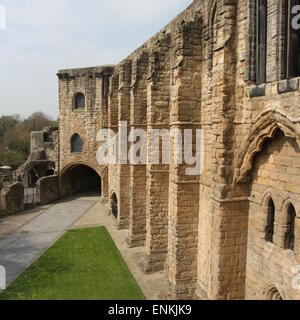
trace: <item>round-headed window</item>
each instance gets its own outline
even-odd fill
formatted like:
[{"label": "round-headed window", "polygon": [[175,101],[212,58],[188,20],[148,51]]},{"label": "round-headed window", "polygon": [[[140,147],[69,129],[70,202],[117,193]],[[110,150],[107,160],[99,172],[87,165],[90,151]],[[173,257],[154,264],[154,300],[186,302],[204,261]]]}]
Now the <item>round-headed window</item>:
[{"label": "round-headed window", "polygon": [[284,299],[283,298],[280,293],[276,287],[277,286],[270,286],[266,291],[266,300],[275,300],[279,301]]},{"label": "round-headed window", "polygon": [[83,93],[77,93],[74,98],[74,109],[84,109],[85,107],[85,97]]},{"label": "round-headed window", "polygon": [[83,146],[83,142],[81,138],[78,134],[74,134],[71,139],[71,153],[82,153]]}]

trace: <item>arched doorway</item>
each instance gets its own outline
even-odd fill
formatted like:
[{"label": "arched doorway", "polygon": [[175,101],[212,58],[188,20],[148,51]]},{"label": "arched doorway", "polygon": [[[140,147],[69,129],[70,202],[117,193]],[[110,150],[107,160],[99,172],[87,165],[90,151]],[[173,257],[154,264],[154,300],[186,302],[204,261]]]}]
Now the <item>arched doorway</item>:
[{"label": "arched doorway", "polygon": [[118,216],[118,201],[117,197],[115,193],[113,193],[111,201],[112,213],[113,215],[117,220]]},{"label": "arched doorway", "polygon": [[59,192],[61,197],[78,194],[79,193],[85,193],[94,194],[98,196],[102,196],[102,180],[96,171],[87,165],[83,164],[73,164],[63,171],[60,177],[60,181]]},{"label": "arched doorway", "polygon": [[28,187],[31,188],[35,188],[36,186],[36,184],[39,178],[38,177],[34,169],[31,169],[28,174]]}]

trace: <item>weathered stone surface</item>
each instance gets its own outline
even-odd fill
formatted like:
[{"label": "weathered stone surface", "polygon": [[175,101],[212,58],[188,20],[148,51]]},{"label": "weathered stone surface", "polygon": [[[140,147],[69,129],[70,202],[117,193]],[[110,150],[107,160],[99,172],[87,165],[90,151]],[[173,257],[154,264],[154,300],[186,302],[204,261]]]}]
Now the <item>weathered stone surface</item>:
[{"label": "weathered stone surface", "polygon": [[1,210],[0,213],[7,215],[10,214],[14,214],[24,210],[24,188],[22,184],[20,183],[10,183],[8,184],[4,184],[1,190],[0,189],[1,193],[2,211]]},{"label": "weathered stone surface", "polygon": [[37,196],[39,200],[40,198],[40,205],[45,205],[54,202],[58,200],[58,176],[54,175],[52,176],[44,177],[40,179],[39,180],[37,184]]},{"label": "weathered stone surface", "polygon": [[[283,9],[280,0],[268,1],[267,64],[266,83],[256,87],[256,1],[237,0],[225,1],[197,0],[162,30],[118,65],[59,71],[60,131],[58,174],[61,178],[67,171],[72,177],[72,168],[84,164],[96,171],[102,179],[102,199],[118,209],[117,228],[129,228],[127,243],[131,246],[145,246],[145,255],[139,263],[147,273],[165,269],[166,276],[165,297],[178,299],[187,298],[210,299],[278,298],[297,299],[300,295],[291,287],[292,267],[299,264],[300,162],[300,108],[299,78],[284,81],[284,30],[282,21]],[[117,133],[124,129],[119,121],[127,121],[128,128],[143,128],[147,131],[148,149],[153,145],[150,129],[204,129],[204,172],[197,176],[186,176],[187,164],[174,164],[178,152],[170,145],[170,164],[153,164],[148,161],[147,165],[130,164],[126,161],[100,166],[96,160],[96,153],[100,143],[96,138],[98,130],[106,128]],[[264,236],[266,226],[265,207],[262,197],[271,194],[276,206],[274,237],[274,243],[269,246]],[[294,205],[297,216],[295,223],[295,251],[283,249],[284,230],[288,230],[286,206],[290,203]],[[70,139],[77,133],[84,140],[82,153],[71,153]],[[85,95],[85,109],[74,110],[74,97],[80,92]],[[85,178],[83,172],[74,175],[73,186],[79,185]],[[61,179],[60,188],[62,193],[70,187]]]}]

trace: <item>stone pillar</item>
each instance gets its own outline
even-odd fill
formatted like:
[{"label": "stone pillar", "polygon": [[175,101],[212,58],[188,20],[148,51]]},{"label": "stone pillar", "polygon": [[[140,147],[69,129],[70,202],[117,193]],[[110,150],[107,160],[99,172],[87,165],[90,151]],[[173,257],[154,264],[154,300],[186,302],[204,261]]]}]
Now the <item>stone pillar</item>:
[{"label": "stone pillar", "polygon": [[[244,299],[245,293],[246,259],[248,219],[248,195],[245,188],[241,186],[234,186],[233,180],[234,170],[235,132],[234,124],[236,113],[236,41],[234,32],[236,21],[236,1],[222,1],[216,2],[212,12],[215,14],[211,18],[208,28],[209,41],[208,64],[208,90],[211,101],[211,138],[214,144],[211,151],[211,195],[209,208],[210,212],[206,215],[210,220],[210,230],[208,234],[210,238],[210,245],[205,244],[205,237],[200,234],[201,248],[209,249],[208,261],[201,260],[201,266],[208,268],[206,273],[199,270],[198,279],[197,295],[201,298],[216,299]],[[205,275],[209,277],[208,281],[204,280]],[[199,225],[203,223],[209,224],[199,220]],[[199,211],[204,215],[203,208]]]},{"label": "stone pillar", "polygon": [[[110,125],[113,126],[114,120],[117,125],[117,112],[115,112],[115,108],[116,110],[118,105],[113,103],[113,94],[116,94],[118,87],[118,77],[112,76],[114,71],[114,67],[108,67],[103,70],[95,74],[96,80],[96,84],[95,92],[96,90],[94,121],[100,125],[99,129],[107,129]],[[109,165],[99,167],[99,173],[101,177],[101,192],[102,190],[101,201],[103,203],[109,203],[109,186],[108,181],[109,169]],[[112,102],[109,109],[109,102],[110,98],[112,99]],[[113,79],[112,85],[109,80],[110,78]]]},{"label": "stone pillar", "polygon": [[169,164],[162,164],[161,158],[158,164],[151,162],[151,146],[156,146],[160,145],[160,159],[162,152],[161,144],[153,140],[155,139],[151,134],[152,130],[169,129],[170,80],[170,34],[162,36],[150,54],[150,59],[149,67],[150,75],[148,80],[147,99],[147,119],[148,141],[147,189],[146,212],[146,228],[147,232],[146,239],[146,250],[143,261],[141,263],[142,269],[147,273],[163,270],[167,254],[168,232],[168,195]]},{"label": "stone pillar", "polygon": [[100,201],[105,204],[109,203],[109,192],[108,175],[108,168],[103,168],[105,169],[101,170],[101,199]]},{"label": "stone pillar", "polygon": [[[129,59],[120,65],[119,72],[119,81],[118,104],[119,135],[119,187],[118,208],[119,206],[118,219],[117,224],[119,229],[127,229],[129,226],[130,202],[130,166],[128,160],[128,156],[129,146],[128,139],[130,119],[130,99],[131,81],[132,63]],[[122,132],[124,132],[124,142],[121,141]]]},{"label": "stone pillar", "polygon": [[299,213],[296,217],[295,222],[295,245],[294,249],[295,255],[300,255],[300,218]]},{"label": "stone pillar", "polygon": [[[129,220],[130,224],[129,229],[129,235],[127,239],[129,247],[137,247],[145,245],[146,235],[146,180],[146,163],[130,163],[130,213]],[[137,130],[139,129],[147,131],[147,83],[149,58],[147,53],[143,52],[133,61],[132,72],[131,97],[130,128]]]},{"label": "stone pillar", "polygon": [[[171,161],[169,181],[169,231],[167,267],[167,297],[177,299],[193,298],[194,291],[197,278],[197,250],[199,199],[199,180],[200,170],[195,170],[192,176],[189,170],[197,165],[190,165],[185,162],[186,157],[183,149],[182,165],[175,161],[179,152],[172,134],[171,145]],[[175,58],[173,70],[173,79],[170,124],[171,129],[181,133],[182,141],[184,141],[184,129],[193,129],[193,141],[188,141],[191,145],[194,157],[196,154],[196,129],[201,129],[200,121],[201,101],[201,80],[200,76],[201,68],[201,25],[199,20],[192,22],[188,22],[177,26],[176,33]],[[198,154],[199,163],[201,154]],[[202,144],[199,140],[197,144]]]},{"label": "stone pillar", "polygon": [[212,239],[211,254],[211,290],[208,297],[213,300],[243,300],[245,296],[246,262],[247,254],[247,240],[248,218],[247,213],[249,209],[247,200],[237,200],[239,199],[225,200],[215,199],[213,202],[214,213],[213,211]]},{"label": "stone pillar", "polygon": [[[119,72],[117,69],[110,79],[109,91],[108,100],[108,128],[112,131],[117,135],[118,133],[118,100],[119,78]],[[119,166],[116,161],[116,163],[112,163],[112,159],[110,157],[108,168],[108,191],[109,203],[111,203],[111,198],[114,191],[118,197],[119,193],[119,189],[117,184],[115,180],[117,180],[116,178],[119,174]]]}]

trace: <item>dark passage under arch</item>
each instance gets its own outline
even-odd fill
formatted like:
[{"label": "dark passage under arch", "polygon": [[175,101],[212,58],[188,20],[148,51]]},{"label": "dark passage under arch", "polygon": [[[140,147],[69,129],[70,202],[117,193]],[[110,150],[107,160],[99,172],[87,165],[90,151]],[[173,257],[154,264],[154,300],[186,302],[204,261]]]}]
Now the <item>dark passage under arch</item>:
[{"label": "dark passage under arch", "polygon": [[75,164],[71,166],[61,175],[60,180],[59,192],[61,197],[66,196],[72,195],[84,192],[88,193],[92,193],[100,197],[102,193],[102,179],[95,170],[88,166],[83,164]]}]

